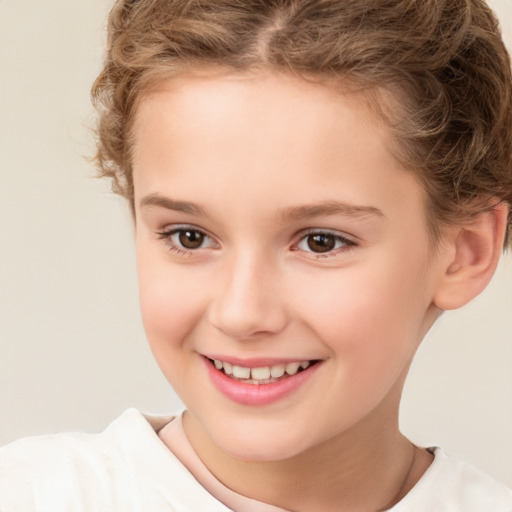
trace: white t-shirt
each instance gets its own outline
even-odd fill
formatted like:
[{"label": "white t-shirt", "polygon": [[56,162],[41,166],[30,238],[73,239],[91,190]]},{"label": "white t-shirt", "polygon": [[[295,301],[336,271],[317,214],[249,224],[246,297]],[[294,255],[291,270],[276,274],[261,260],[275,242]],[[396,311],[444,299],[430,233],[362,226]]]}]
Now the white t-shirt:
[{"label": "white t-shirt", "polygon": [[[229,506],[235,503],[247,503],[248,508],[262,512],[278,511],[278,508],[241,497],[228,490],[222,497],[223,503],[216,498],[191,474],[187,468],[162,442],[156,432],[170,421],[173,417],[144,416],[135,409],[128,409],[101,434],[60,434],[22,439],[0,449],[0,512],[227,512],[231,510],[246,512],[246,507],[234,509]],[[437,447],[434,461],[421,479],[403,500],[388,512],[512,512],[512,491],[472,466],[447,455]]]}]

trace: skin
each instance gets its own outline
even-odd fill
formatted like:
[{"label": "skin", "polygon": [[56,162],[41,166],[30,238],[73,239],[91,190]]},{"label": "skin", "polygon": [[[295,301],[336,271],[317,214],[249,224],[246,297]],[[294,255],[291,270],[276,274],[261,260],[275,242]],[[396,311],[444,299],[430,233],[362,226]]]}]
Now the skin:
[{"label": "skin", "polygon": [[[398,408],[405,377],[418,345],[440,312],[434,301],[454,247],[441,243],[434,249],[425,220],[424,191],[412,173],[401,168],[392,155],[389,131],[368,111],[362,96],[337,92],[284,74],[224,74],[191,76],[164,81],[141,100],[135,124],[133,156],[137,258],[142,316],[150,346],[161,369],[187,407],[183,426],[197,454],[222,483],[244,495],[295,511],[375,511],[391,506],[410,490],[431,463],[432,455],[414,446],[398,432]],[[320,360],[313,375],[301,387],[277,402],[261,406],[240,405],[229,400],[212,385],[202,355],[211,353],[240,358],[285,358],[293,360]],[[310,230],[339,237],[335,249],[318,255],[308,245]],[[199,248],[187,250],[180,246],[179,233],[169,233],[185,226],[207,235]]]}]

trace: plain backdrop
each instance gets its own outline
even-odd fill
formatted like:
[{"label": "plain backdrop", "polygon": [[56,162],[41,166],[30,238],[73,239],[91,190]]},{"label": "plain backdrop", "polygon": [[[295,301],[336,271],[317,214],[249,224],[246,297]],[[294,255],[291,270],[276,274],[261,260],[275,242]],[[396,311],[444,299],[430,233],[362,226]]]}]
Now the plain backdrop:
[{"label": "plain backdrop", "polygon": [[[93,168],[85,158],[93,153],[94,142],[90,130],[95,116],[89,102],[89,88],[101,65],[109,0],[0,0],[0,445],[25,435],[73,430],[100,431],[128,406],[154,412],[176,411],[182,405],[160,373],[146,345],[138,309],[131,222],[125,202],[109,192],[109,184],[93,178]],[[406,386],[401,415],[402,430],[420,445],[436,445],[475,464],[512,486],[512,257],[504,258],[495,279],[481,296],[462,310],[445,314],[425,340],[415,360]],[[500,16],[508,46],[512,48],[512,0],[495,0],[490,3]]]}]

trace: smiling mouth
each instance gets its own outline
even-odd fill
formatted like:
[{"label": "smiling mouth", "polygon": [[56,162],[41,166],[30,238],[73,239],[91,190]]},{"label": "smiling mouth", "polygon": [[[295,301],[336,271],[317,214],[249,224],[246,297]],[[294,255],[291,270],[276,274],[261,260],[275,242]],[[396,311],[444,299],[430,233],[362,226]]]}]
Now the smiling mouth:
[{"label": "smiling mouth", "polygon": [[216,369],[223,374],[233,380],[255,385],[268,384],[280,381],[286,379],[295,375],[318,363],[318,360],[307,360],[291,362],[284,364],[277,364],[269,366],[251,367],[253,368],[235,365],[216,359],[211,359],[207,358]]}]

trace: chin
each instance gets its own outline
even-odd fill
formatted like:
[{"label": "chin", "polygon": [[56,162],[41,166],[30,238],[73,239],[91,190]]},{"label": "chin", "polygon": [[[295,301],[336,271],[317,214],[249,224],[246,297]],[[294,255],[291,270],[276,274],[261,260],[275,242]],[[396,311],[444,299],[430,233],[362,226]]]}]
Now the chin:
[{"label": "chin", "polygon": [[274,462],[292,458],[318,444],[313,437],[312,433],[304,432],[300,428],[292,429],[288,426],[268,423],[260,421],[251,427],[246,425],[231,425],[232,429],[225,426],[221,429],[213,427],[210,431],[211,440],[223,451],[238,460],[258,462]]}]

